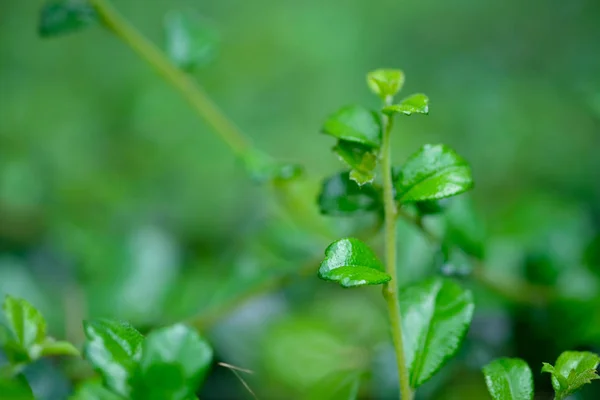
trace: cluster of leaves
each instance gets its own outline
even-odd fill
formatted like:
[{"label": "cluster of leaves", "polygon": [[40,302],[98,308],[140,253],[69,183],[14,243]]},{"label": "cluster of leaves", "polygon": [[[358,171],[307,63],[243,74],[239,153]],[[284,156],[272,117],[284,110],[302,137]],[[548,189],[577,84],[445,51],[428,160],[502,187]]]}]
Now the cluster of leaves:
[{"label": "cluster of leaves", "polygon": [[[213,353],[211,346],[194,330],[182,324],[178,324],[153,331],[145,337],[129,324],[110,320],[96,320],[83,323],[86,337],[83,354],[102,378],[102,382],[90,381],[84,383],[73,396],[73,400],[95,399],[100,398],[109,400],[128,399],[161,399],[184,400],[196,399],[195,394],[205,377],[212,363]],[[9,364],[0,369],[0,393],[12,395],[7,398],[34,399],[33,394],[22,372],[26,365],[44,356],[79,356],[79,351],[68,342],[55,340],[46,336],[46,323],[39,311],[26,301],[8,296],[2,306],[9,327],[0,326],[0,345],[9,358]]]},{"label": "cluster of leaves", "polygon": [[[524,360],[517,358],[501,358],[493,361],[483,368],[486,384],[490,394],[494,400],[532,400],[534,396],[533,376],[530,368]],[[600,361],[600,355],[588,352],[565,351],[558,357],[555,366],[543,362],[542,372],[547,372],[551,374],[552,383],[555,393],[555,400],[562,400],[573,394],[587,383],[600,378],[596,370]]]}]

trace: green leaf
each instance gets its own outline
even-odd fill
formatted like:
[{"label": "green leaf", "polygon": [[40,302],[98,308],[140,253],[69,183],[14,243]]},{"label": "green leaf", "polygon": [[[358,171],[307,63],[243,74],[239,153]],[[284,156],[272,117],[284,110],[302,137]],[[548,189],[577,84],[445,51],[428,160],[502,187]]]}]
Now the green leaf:
[{"label": "green leaf", "polygon": [[201,17],[192,11],[174,11],[168,12],[165,18],[166,53],[173,62],[182,69],[189,70],[199,66],[205,65],[214,59],[218,45],[219,37],[217,31],[210,22]]},{"label": "green leaf", "polygon": [[325,251],[325,258],[319,267],[318,275],[321,279],[338,282],[342,286],[347,288],[368,285],[375,285],[385,283],[391,280],[390,276],[384,272],[384,266],[377,258],[373,252],[366,244],[359,240],[354,238],[345,238],[336,241],[329,245]]},{"label": "green leaf", "polygon": [[430,200],[415,202],[415,204],[418,214],[422,216],[442,213],[446,207],[446,202],[445,204],[446,199],[442,199],[440,200]]},{"label": "green leaf", "polygon": [[379,148],[381,144],[381,126],[379,116],[375,113],[363,107],[354,105],[355,106],[347,106],[342,108],[328,118],[323,126],[322,131],[324,133],[345,141],[361,144],[370,148]]},{"label": "green leaf", "polygon": [[358,184],[362,185],[373,182],[375,175],[375,170],[377,163],[377,154],[369,147],[356,143],[340,140],[333,150],[351,169],[350,178]]},{"label": "green leaf", "polygon": [[414,113],[423,114],[429,114],[429,99],[426,95],[418,93],[420,94],[414,94],[404,99],[398,104],[391,105],[384,108],[383,112],[387,114],[393,114],[397,113],[409,116]]},{"label": "green leaf", "polygon": [[470,167],[466,161],[453,150],[444,145],[425,145],[408,159],[395,181],[396,197],[402,202],[409,202],[441,199],[462,193],[472,188],[473,184]]},{"label": "green leaf", "polygon": [[276,161],[264,153],[256,151],[249,151],[244,157],[245,166],[250,175],[251,179],[257,183],[261,184],[271,181],[279,182],[293,180],[303,175],[303,169],[300,165],[296,164],[281,162]]},{"label": "green leaf", "polygon": [[11,378],[0,376],[0,398],[3,400],[35,400],[33,393],[27,381],[23,375],[19,375]]},{"label": "green leaf", "polygon": [[128,397],[130,390],[128,383],[141,353],[141,344],[143,340],[143,336],[129,324],[123,322],[107,320],[95,320],[88,322],[84,322],[84,329],[87,339],[84,348],[84,355],[101,375],[107,387],[122,396]]},{"label": "green leaf", "polygon": [[451,280],[439,278],[433,278],[402,290],[399,296],[401,309],[406,362],[410,372],[410,381],[411,387],[416,388],[428,380],[457,352],[462,341],[467,332],[472,318],[474,306],[471,292],[463,289]]},{"label": "green leaf", "polygon": [[360,372],[349,370],[344,370],[342,371],[337,371],[327,375],[321,379],[307,391],[307,393],[302,397],[307,400],[354,400],[358,398],[359,387],[360,383]]},{"label": "green leaf", "polygon": [[401,90],[404,84],[405,78],[403,71],[395,69],[378,69],[367,73],[367,83],[372,92],[379,96],[383,101],[388,97],[393,97]]},{"label": "green leaf", "polygon": [[68,400],[121,400],[124,398],[112,392],[104,387],[101,382],[93,381],[87,381],[80,385],[77,389],[74,395],[72,395]]},{"label": "green leaf", "polygon": [[370,185],[360,186],[355,182],[350,179],[348,172],[343,172],[335,175],[325,180],[320,194],[318,200],[319,207],[322,214],[337,216],[346,216],[362,212],[377,210],[382,208],[380,192]]},{"label": "green leaf", "polygon": [[40,312],[24,299],[17,299],[7,295],[3,305],[3,309],[13,338],[8,340],[7,346],[12,349],[11,354],[21,353],[26,354],[27,360],[18,360],[21,361],[31,361],[39,356],[39,345],[44,341],[46,334],[46,322]]},{"label": "green leaf", "polygon": [[143,350],[141,359],[133,381],[134,398],[143,398],[149,400],[157,399],[186,400],[192,397],[204,379],[212,361],[213,351],[209,344],[194,330],[181,324],[157,330],[149,334],[143,345]]},{"label": "green leaf", "polygon": [[40,356],[79,356],[80,354],[79,350],[70,343],[65,341],[56,341],[53,339],[47,337],[41,345],[41,349]]},{"label": "green leaf", "polygon": [[93,7],[87,1],[81,0],[58,0],[48,2],[42,7],[38,30],[41,37],[50,37],[73,32],[81,29],[98,21],[98,17]]},{"label": "green leaf", "polygon": [[532,400],[534,393],[534,386],[532,373],[528,365],[524,360],[517,358],[502,358],[495,360],[483,367],[486,384],[491,395],[494,400]]},{"label": "green leaf", "polygon": [[564,351],[558,358],[554,367],[547,363],[543,363],[542,372],[549,372],[552,376],[552,385],[556,394],[556,400],[564,399],[579,390],[583,385],[600,378],[596,371],[600,361],[600,356],[590,352]]}]

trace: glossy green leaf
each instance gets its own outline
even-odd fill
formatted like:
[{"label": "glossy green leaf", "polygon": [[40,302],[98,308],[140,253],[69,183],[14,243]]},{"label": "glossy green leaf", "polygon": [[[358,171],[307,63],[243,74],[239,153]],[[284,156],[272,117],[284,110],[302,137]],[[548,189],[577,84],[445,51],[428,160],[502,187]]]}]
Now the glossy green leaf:
[{"label": "glossy green leaf", "polygon": [[50,37],[77,31],[98,21],[97,15],[93,7],[86,0],[57,0],[50,1],[42,7],[38,30],[41,37]]},{"label": "glossy green leaf", "polygon": [[253,181],[260,184],[272,181],[287,181],[295,179],[303,175],[303,169],[301,165],[276,161],[264,153],[256,151],[249,151],[244,157],[245,166],[250,176]]},{"label": "glossy green leaf", "polygon": [[328,118],[323,126],[322,131],[324,133],[345,141],[361,144],[370,148],[378,148],[381,144],[381,128],[379,116],[375,113],[363,107],[354,105],[355,106],[347,106],[342,108]]},{"label": "glossy green leaf", "polygon": [[141,353],[141,344],[143,340],[143,336],[129,324],[123,322],[108,320],[84,321],[84,329],[87,339],[84,348],[84,355],[101,375],[107,387],[120,395],[127,397],[130,391],[128,383],[136,366],[136,361]]},{"label": "glossy green leaf", "polygon": [[15,377],[6,377],[0,376],[0,399],[5,400],[35,400],[33,393],[27,381],[23,375],[19,375]]},{"label": "glossy green leaf", "polygon": [[210,22],[197,15],[192,11],[171,11],[166,15],[165,20],[166,52],[170,59],[181,68],[188,70],[207,64],[215,58],[217,48],[219,39],[217,31]]},{"label": "glossy green leaf", "polygon": [[463,289],[451,280],[439,278],[433,278],[402,290],[399,296],[401,309],[406,362],[410,372],[410,381],[411,387],[416,388],[432,377],[458,350],[467,332],[473,315],[474,305],[471,292]]},{"label": "glossy green leaf", "polygon": [[349,370],[343,370],[341,371],[337,371],[327,375],[319,381],[307,391],[307,393],[302,397],[307,400],[354,400],[358,398],[358,394],[360,382],[360,372]]},{"label": "glossy green leaf", "polygon": [[93,381],[87,381],[80,385],[77,389],[75,393],[68,400],[123,400],[123,397],[117,395],[104,387],[101,382]]},{"label": "glossy green leaf", "polygon": [[351,169],[350,175],[349,177],[359,185],[363,185],[367,183],[371,183],[375,177],[375,171],[377,164],[377,154],[369,147],[356,143],[340,140],[333,150]]},{"label": "glossy green leaf", "polygon": [[490,396],[495,400],[532,400],[534,393],[534,386],[532,373],[528,365],[524,360],[517,358],[502,358],[495,360],[483,367],[483,371]]},{"label": "glossy green leaf", "polygon": [[337,216],[348,216],[353,214],[381,209],[381,196],[380,192],[370,185],[359,186],[356,182],[350,179],[348,172],[343,172],[335,175],[325,180],[320,194],[318,200],[319,207],[322,214]]},{"label": "glossy green leaf", "polygon": [[[12,337],[7,340],[7,346],[12,349],[11,354],[21,353],[26,356],[28,360],[36,359],[39,355],[39,345],[44,341],[46,334],[46,322],[40,312],[24,299],[17,299],[7,295],[3,305],[4,313],[6,317]],[[27,360],[18,360],[22,362]]]},{"label": "glossy green leaf", "polygon": [[338,282],[342,286],[347,288],[368,285],[375,285],[388,282],[391,278],[388,274],[384,272],[384,266],[377,258],[373,251],[363,242],[354,238],[345,238],[336,241],[329,245],[325,251],[325,258],[319,267],[318,275],[321,279]]},{"label": "glossy green leaf", "polygon": [[564,351],[557,359],[555,366],[547,363],[543,363],[542,372],[547,372],[551,374],[552,383],[556,396],[556,400],[562,400],[579,390],[582,386],[600,378],[597,372],[597,368],[600,362],[600,356],[590,352]]},{"label": "glossy green leaf", "polygon": [[429,99],[426,95],[422,94],[414,94],[402,100],[400,103],[388,106],[383,109],[383,112],[387,114],[393,114],[397,113],[409,116],[414,113],[423,114],[429,114]]},{"label": "glossy green leaf", "polygon": [[154,331],[148,335],[143,345],[142,356],[133,381],[133,390],[135,398],[151,400],[155,399],[186,400],[192,397],[204,379],[211,365],[213,354],[212,348],[196,331],[184,325],[180,324]]},{"label": "glossy green leaf", "polygon": [[460,194],[472,188],[473,184],[470,168],[466,161],[453,150],[444,145],[425,145],[407,160],[395,182],[396,198],[402,202],[409,202],[440,199]]},{"label": "glossy green leaf", "polygon": [[65,341],[57,341],[51,338],[47,338],[41,343],[41,347],[40,356],[79,356],[80,354],[79,350],[70,343]]},{"label": "glossy green leaf", "polygon": [[374,93],[384,100],[389,96],[393,97],[401,90],[404,84],[405,78],[403,71],[395,69],[378,69],[367,73],[367,83],[372,92]]}]

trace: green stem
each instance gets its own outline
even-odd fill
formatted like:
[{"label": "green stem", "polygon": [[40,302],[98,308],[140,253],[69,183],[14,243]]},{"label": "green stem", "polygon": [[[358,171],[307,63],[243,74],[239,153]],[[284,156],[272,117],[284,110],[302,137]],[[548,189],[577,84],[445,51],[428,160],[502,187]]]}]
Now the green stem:
[{"label": "green stem", "polygon": [[89,0],[105,27],[131,47],[135,52],[149,63],[186,98],[191,105],[206,122],[212,127],[214,132],[231,148],[236,155],[242,156],[250,146],[248,140],[240,131],[235,124],[231,122],[201,88],[184,72],[173,65],[161,50],[141,34],[106,0]]},{"label": "green stem", "polygon": [[387,306],[390,321],[390,325],[398,369],[401,400],[412,400],[413,394],[409,382],[409,375],[405,360],[402,330],[401,313],[399,305],[397,292],[398,284],[396,264],[396,224],[397,212],[394,194],[391,160],[391,133],[393,122],[391,118],[384,114],[382,118],[383,136],[382,151],[382,168],[385,226],[385,253],[386,271],[392,278],[390,282],[383,287],[383,293]]}]

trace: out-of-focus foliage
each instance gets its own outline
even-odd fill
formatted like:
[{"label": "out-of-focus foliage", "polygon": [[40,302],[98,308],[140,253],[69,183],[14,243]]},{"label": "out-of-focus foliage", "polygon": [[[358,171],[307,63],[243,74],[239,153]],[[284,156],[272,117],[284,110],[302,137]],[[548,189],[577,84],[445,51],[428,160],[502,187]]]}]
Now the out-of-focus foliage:
[{"label": "out-of-focus foliage", "polygon": [[[352,294],[311,277],[252,300],[215,323],[211,316],[235,297],[268,285],[307,265],[314,271],[330,236],[355,235],[378,225],[376,211],[337,220],[331,228],[318,214],[316,202],[321,180],[339,171],[340,163],[328,154],[333,139],[318,133],[324,119],[340,104],[379,104],[360,82],[366,72],[377,66],[401,66],[410,78],[404,90],[422,90],[431,98],[429,118],[397,118],[394,140],[395,160],[405,160],[425,142],[446,142],[470,162],[476,187],[471,199],[451,199],[444,213],[424,217],[424,223],[444,237],[444,245],[466,249],[500,277],[516,277],[555,288],[559,294],[550,304],[519,304],[468,280],[477,308],[470,331],[456,359],[419,389],[423,398],[446,399],[485,398],[488,394],[480,368],[498,356],[522,357],[533,369],[537,395],[549,397],[553,391],[548,374],[538,374],[541,363],[555,360],[565,349],[600,350],[600,160],[597,156],[600,124],[600,24],[600,3],[592,0],[472,1],[333,1],[271,2],[158,0],[151,2],[120,0],[114,4],[159,46],[165,46],[164,18],[171,9],[190,9],[219,29],[218,58],[192,74],[260,148],[280,159],[300,161],[309,173],[288,199],[296,211],[295,222],[281,216],[279,206],[249,180],[245,169],[171,87],[121,43],[97,27],[58,38],[41,39],[37,33],[40,2],[4,1],[0,9],[0,293],[26,298],[44,313],[50,334],[82,344],[81,319],[100,317],[127,319],[144,329],[202,313],[217,359],[254,371],[244,378],[260,398],[287,398],[317,390],[321,382],[340,381],[340,391],[385,399],[396,393],[394,364],[378,287]],[[413,282],[435,271],[456,272],[461,257],[442,263],[433,254],[440,248],[403,221],[397,226],[400,282]],[[38,399],[65,398],[72,390],[65,376],[90,375],[92,371],[62,360],[60,364],[38,362],[23,371]],[[213,367],[200,398],[252,398],[229,370]],[[579,399],[598,399],[598,383],[578,391]],[[352,379],[363,371],[371,371],[357,388]],[[308,225],[319,234],[307,234]]]}]

